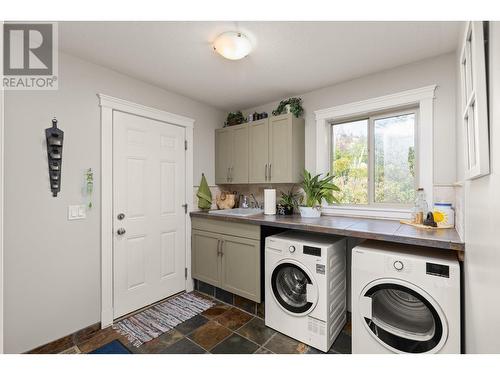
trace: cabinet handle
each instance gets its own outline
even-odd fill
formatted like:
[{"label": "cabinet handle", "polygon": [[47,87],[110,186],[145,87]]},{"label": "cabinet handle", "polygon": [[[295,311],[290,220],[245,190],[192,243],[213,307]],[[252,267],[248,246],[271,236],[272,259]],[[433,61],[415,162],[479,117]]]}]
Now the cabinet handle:
[{"label": "cabinet handle", "polygon": [[221,241],[219,238],[217,245],[217,256],[220,256],[220,252],[221,254],[220,249]]},{"label": "cabinet handle", "polygon": [[271,181],[272,171],[272,165],[270,162],[269,167],[269,181]]},{"label": "cabinet handle", "polygon": [[224,255],[223,248],[224,240],[221,240],[220,251],[220,256],[223,257]]},{"label": "cabinet handle", "polygon": [[265,168],[265,181],[267,181],[268,177],[268,166],[266,163]]},{"label": "cabinet handle", "polygon": [[230,180],[232,183],[233,179],[233,166],[231,166],[230,169]]},{"label": "cabinet handle", "polygon": [[228,166],[226,174],[226,182],[229,182],[229,169],[230,169]]}]

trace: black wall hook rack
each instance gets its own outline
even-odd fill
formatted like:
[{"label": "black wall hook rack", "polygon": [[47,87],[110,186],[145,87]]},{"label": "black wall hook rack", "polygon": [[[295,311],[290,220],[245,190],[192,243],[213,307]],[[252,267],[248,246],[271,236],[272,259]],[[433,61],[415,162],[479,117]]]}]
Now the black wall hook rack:
[{"label": "black wall hook rack", "polygon": [[48,164],[50,185],[53,197],[56,197],[61,187],[62,154],[64,133],[61,129],[57,128],[57,120],[55,117],[52,121],[52,127],[45,129],[47,148]]}]

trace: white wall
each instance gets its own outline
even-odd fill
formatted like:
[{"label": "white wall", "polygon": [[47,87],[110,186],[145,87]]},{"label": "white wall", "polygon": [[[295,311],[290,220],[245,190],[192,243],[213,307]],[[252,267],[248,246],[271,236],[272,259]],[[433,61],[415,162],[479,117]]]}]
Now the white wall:
[{"label": "white wall", "polygon": [[[438,85],[436,92],[434,122],[434,150],[435,154],[434,167],[434,184],[452,184],[456,181],[455,158],[455,140],[456,82],[456,61],[454,52],[433,58],[398,67],[393,69],[366,76],[303,94],[289,95],[302,97],[305,111],[306,141],[306,169],[315,170],[315,124],[314,111],[330,107],[367,99],[434,84]],[[248,109],[244,112],[249,113],[266,111],[270,114],[278,105],[279,101]],[[335,69],[335,62],[332,60],[332,69]]]},{"label": "white wall", "polygon": [[[100,113],[96,93],[102,93],[168,111],[195,119],[194,142],[194,180],[197,184],[203,170],[210,184],[214,184],[214,129],[222,125],[225,113],[185,97],[171,93],[61,52],[59,63],[59,91],[11,91],[6,93],[5,134],[5,306],[5,351],[9,353],[22,352],[66,335],[100,320],[100,217]],[[44,129],[50,126],[53,115],[58,117],[60,127],[66,132],[63,153],[62,189],[57,198],[53,198],[49,188]],[[83,172],[89,167],[95,171],[94,207],[83,221],[67,221],[67,205],[82,203]]]},{"label": "white wall", "polygon": [[[500,278],[500,243],[498,235],[500,223],[500,201],[499,197],[500,187],[500,22],[490,22],[489,91],[489,110],[491,174],[476,180],[468,181],[464,184],[465,200],[465,230],[466,246],[464,266],[465,288],[465,325],[466,353],[500,353]],[[458,166],[463,171],[463,164]],[[463,158],[459,159],[463,163]]]}]

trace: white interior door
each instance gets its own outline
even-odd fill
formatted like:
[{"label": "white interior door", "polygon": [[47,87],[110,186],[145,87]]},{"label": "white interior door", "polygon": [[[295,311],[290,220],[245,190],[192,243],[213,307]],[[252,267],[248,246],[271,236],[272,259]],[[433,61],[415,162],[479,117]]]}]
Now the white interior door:
[{"label": "white interior door", "polygon": [[186,202],[185,191],[185,163],[186,155],[184,148],[185,128],[133,115],[115,111],[113,115],[113,179],[114,245],[113,252],[114,306],[114,318],[119,317],[176,293],[185,289],[185,259],[186,235],[184,203]]}]

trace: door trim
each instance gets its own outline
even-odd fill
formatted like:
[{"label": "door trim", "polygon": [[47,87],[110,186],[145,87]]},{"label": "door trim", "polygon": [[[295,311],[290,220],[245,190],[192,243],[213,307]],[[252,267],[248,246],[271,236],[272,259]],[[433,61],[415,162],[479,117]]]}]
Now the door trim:
[{"label": "door trim", "polygon": [[186,202],[188,206],[188,212],[185,216],[186,238],[186,250],[185,254],[187,273],[187,277],[185,285],[187,291],[193,291],[193,281],[191,277],[191,222],[189,213],[193,204],[193,130],[195,120],[175,114],[99,93],[98,97],[101,110],[101,236],[100,240],[101,248],[101,328],[109,326],[113,323],[113,214],[113,117],[114,110],[159,121],[185,128],[187,145],[186,158],[186,179],[185,184],[186,192]]},{"label": "door trim", "polygon": [[[3,244],[4,242],[4,219],[3,221],[4,214],[4,166],[4,115],[5,109],[4,92],[3,88],[0,92],[0,354],[4,354],[4,286],[3,282],[4,278],[3,270],[4,248]],[[1,27],[0,36],[0,48],[3,48],[3,27]],[[3,72],[3,58],[0,62],[0,68]]]}]

